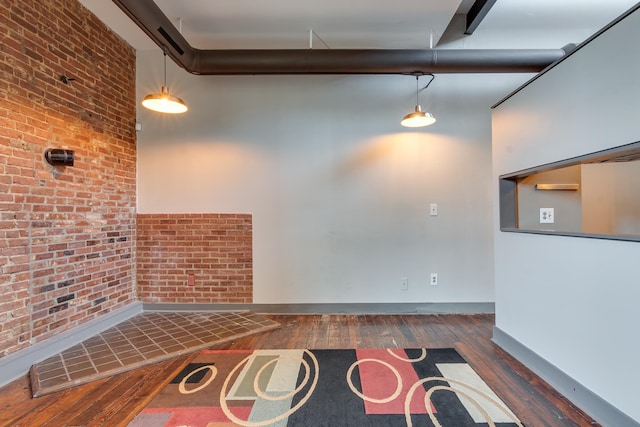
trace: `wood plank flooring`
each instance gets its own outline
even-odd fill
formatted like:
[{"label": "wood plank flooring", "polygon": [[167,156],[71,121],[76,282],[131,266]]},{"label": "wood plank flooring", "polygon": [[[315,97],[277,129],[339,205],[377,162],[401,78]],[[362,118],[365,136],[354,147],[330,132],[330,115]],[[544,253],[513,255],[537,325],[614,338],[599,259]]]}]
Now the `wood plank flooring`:
[{"label": "wood plank flooring", "polygon": [[[491,343],[494,315],[265,315],[269,318],[281,324],[281,328],[242,338],[216,346],[220,349],[333,348],[401,348],[414,347],[435,348],[454,347],[511,409],[527,427],[599,426],[592,419],[575,407],[517,361]],[[27,376],[0,389],[0,426],[125,426],[192,356],[187,355],[71,389],[32,399]]]}]

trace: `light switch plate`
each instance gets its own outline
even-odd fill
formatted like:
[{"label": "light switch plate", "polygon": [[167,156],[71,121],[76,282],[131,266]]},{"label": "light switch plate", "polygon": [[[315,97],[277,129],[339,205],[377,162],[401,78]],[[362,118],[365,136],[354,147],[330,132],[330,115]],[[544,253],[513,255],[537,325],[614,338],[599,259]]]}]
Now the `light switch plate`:
[{"label": "light switch plate", "polygon": [[542,223],[554,223],[555,219],[554,212],[554,208],[540,208],[540,217],[539,222]]}]

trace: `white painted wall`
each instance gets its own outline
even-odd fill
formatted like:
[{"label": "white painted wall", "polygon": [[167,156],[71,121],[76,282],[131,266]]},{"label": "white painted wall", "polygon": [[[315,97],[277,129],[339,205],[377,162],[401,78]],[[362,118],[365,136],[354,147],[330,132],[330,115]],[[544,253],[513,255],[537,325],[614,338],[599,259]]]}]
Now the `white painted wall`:
[{"label": "white painted wall", "polygon": [[[440,75],[421,97],[421,105],[439,117],[435,125],[420,131],[407,131],[399,125],[400,118],[414,107],[415,81],[408,76],[325,76],[221,77],[188,75],[169,61],[168,87],[188,102],[192,110],[183,117],[163,117],[139,108],[138,119],[144,129],[138,136],[138,212],[246,212],[254,215],[254,301],[258,303],[329,302],[489,302],[494,301],[492,231],[491,127],[490,106],[531,77],[526,74]],[[563,17],[562,24],[529,32],[540,24],[545,5],[527,9],[526,20],[505,18],[523,13],[518,5],[498,2],[472,36],[463,36],[463,20],[456,20],[439,44],[438,49],[560,48],[568,43],[579,43],[615,16],[615,9],[625,10],[630,0],[616,0],[594,16],[581,9]],[[158,49],[151,52],[138,51],[138,100],[162,85],[162,56]],[[440,214],[436,219],[427,216],[428,204],[438,202]],[[430,273],[438,273],[440,286],[432,287],[426,284]],[[409,291],[399,291],[401,277],[409,277]],[[512,24],[518,25],[515,38]]]},{"label": "white painted wall", "polygon": [[[399,125],[400,119],[415,106],[415,78],[406,76],[189,76],[168,60],[168,85],[171,92],[185,99],[192,110],[180,117],[161,116],[139,108],[138,119],[143,129],[138,135],[138,212],[242,212],[254,215],[254,303],[402,302],[493,302],[493,276],[490,106],[531,76],[525,75],[440,75],[420,97],[422,106],[436,115],[439,121],[431,127],[409,131]],[[162,76],[162,56],[160,52],[138,52],[138,97],[159,89]],[[439,273],[439,287],[427,285],[431,273]],[[428,216],[429,203],[438,203],[439,216]],[[409,278],[409,290],[400,290],[400,278]]]},{"label": "white painted wall", "polygon": [[640,55],[637,49],[630,49],[630,42],[640,38],[640,13],[636,12],[499,106],[493,111],[494,213],[494,230],[497,327],[640,423],[637,386],[640,381],[640,371],[637,366],[640,355],[640,335],[638,331],[638,304],[640,292],[637,264],[640,257],[639,243],[554,236],[532,235],[500,232],[498,227],[497,180],[500,175],[640,140]]}]

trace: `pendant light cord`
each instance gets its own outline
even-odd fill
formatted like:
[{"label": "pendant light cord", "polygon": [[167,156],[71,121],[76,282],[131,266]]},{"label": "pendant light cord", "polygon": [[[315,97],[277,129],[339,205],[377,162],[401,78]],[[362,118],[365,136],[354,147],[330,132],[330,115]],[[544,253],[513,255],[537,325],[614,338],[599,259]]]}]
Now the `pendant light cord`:
[{"label": "pendant light cord", "polygon": [[424,74],[420,74],[416,73],[415,75],[416,79],[416,105],[419,105],[419,92],[421,91],[419,88],[419,79],[420,75],[427,75],[431,76],[431,78],[427,84],[422,88],[422,90],[426,90],[433,81],[435,79],[435,75],[431,73]]},{"label": "pendant light cord", "polygon": [[163,50],[164,62],[164,81],[163,86],[165,89],[167,84],[166,82],[167,78],[166,77],[167,72],[166,59],[167,55],[166,50]]},{"label": "pendant light cord", "polygon": [[433,81],[435,79],[435,75],[431,73],[423,74],[431,77],[431,78],[427,84],[422,88],[422,90],[426,90]]}]

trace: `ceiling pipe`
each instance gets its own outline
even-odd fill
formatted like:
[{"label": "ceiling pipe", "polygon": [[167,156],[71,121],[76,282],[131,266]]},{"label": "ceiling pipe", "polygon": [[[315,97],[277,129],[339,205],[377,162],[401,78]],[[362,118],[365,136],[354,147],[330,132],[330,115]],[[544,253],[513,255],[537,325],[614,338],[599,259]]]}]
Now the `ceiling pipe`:
[{"label": "ceiling pipe", "polygon": [[113,0],[133,21],[181,67],[193,74],[210,75],[307,74],[405,74],[428,73],[524,73],[539,72],[574,49],[576,45],[568,45],[561,49],[496,50],[456,49],[447,50],[437,49],[294,49],[204,50],[193,48],[152,0]]},{"label": "ceiling pipe", "polygon": [[565,52],[560,49],[551,52],[547,50],[510,51],[494,50],[425,50],[343,49],[320,50],[297,49],[293,50],[218,50],[200,51],[194,68],[184,67],[197,74],[239,75],[246,74],[400,74],[431,73],[469,73],[538,72],[563,56]]}]

